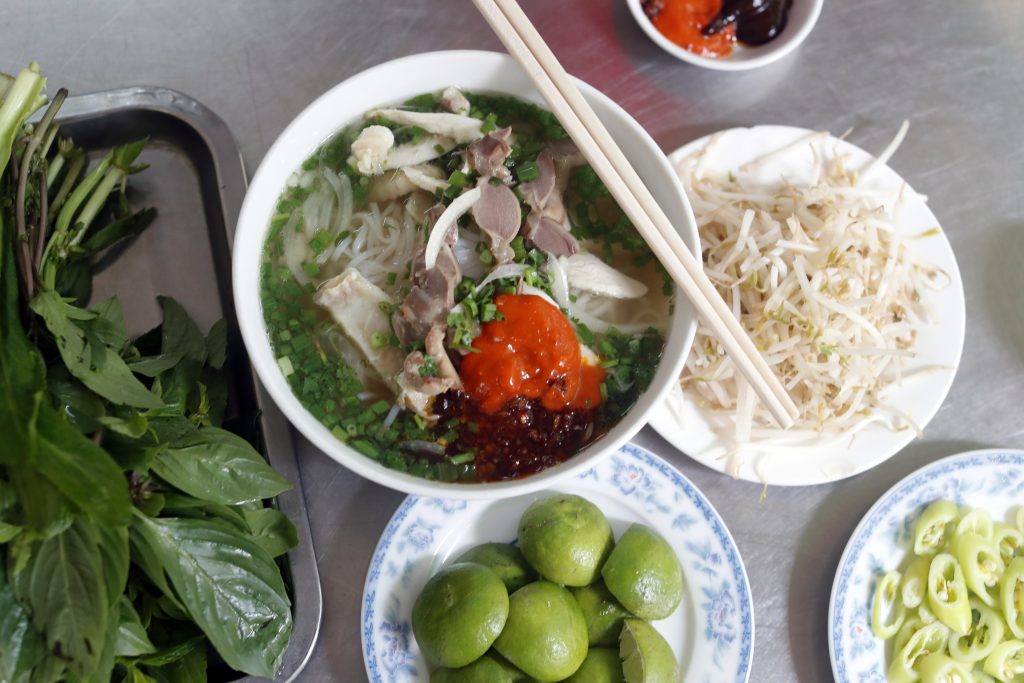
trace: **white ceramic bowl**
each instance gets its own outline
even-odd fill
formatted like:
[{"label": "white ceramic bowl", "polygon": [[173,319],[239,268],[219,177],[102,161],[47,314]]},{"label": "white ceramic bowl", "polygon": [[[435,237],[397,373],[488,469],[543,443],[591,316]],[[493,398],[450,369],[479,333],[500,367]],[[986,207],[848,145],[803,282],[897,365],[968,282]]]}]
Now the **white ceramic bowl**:
[{"label": "white ceramic bowl", "polygon": [[[349,78],[314,101],[281,134],[266,155],[251,182],[236,228],[233,258],[233,288],[241,332],[253,366],[272,397],[292,424],[308,439],[340,464],[377,483],[412,494],[451,498],[474,499],[509,497],[545,488],[590,466],[594,460],[614,452],[646,423],[648,413],[660,402],[678,375],[695,333],[695,317],[688,303],[678,295],[663,357],[652,383],[630,412],[605,435],[565,462],[524,479],[472,484],[462,484],[431,481],[384,467],[341,442],[299,403],[276,363],[264,322],[259,292],[261,254],[272,211],[290,175],[329,137],[372,108],[454,85],[466,90],[503,92],[544,105],[523,71],[508,55],[476,51],[447,51],[415,55],[382,64]],[[609,98],[580,81],[582,92],[696,255],[698,236],[692,212],[681,186],[666,157],[640,125]]]},{"label": "white ceramic bowl", "polygon": [[773,40],[763,45],[750,47],[737,43],[732,52],[728,56],[721,58],[702,57],[689,51],[665,37],[653,24],[642,8],[642,0],[626,0],[633,17],[648,36],[664,50],[681,60],[706,68],[725,71],[736,71],[753,69],[773,63],[793,51],[809,34],[817,21],[823,5],[824,0],[793,0],[788,13],[787,24],[781,33]]}]

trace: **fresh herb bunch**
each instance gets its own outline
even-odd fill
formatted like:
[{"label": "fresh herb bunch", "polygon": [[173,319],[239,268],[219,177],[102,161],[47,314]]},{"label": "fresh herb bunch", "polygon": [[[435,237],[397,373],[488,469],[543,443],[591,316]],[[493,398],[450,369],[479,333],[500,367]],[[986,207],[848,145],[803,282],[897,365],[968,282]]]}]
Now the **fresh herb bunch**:
[{"label": "fresh herb bunch", "polygon": [[0,682],[59,681],[206,681],[208,659],[251,674],[272,677],[278,668],[292,628],[290,601],[275,558],[297,543],[295,530],[284,515],[263,501],[291,488],[246,441],[221,427],[228,398],[225,375],[226,327],[222,320],[204,336],[178,303],[163,298],[163,325],[135,340],[129,339],[116,297],[91,306],[91,256],[145,228],[155,217],[152,209],[132,212],[125,197],[126,179],[144,167],[134,164],[146,141],[113,148],[90,171],[84,152],[62,137],[54,119],[67,92],[59,91],[34,127],[25,121],[44,104],[45,81],[34,64],[16,77],[0,79],[0,572]]}]

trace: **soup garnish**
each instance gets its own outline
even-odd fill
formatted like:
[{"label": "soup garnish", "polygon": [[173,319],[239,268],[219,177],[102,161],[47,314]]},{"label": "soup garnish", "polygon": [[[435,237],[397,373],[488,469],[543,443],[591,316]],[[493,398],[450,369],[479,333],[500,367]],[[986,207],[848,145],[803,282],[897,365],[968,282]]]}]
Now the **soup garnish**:
[{"label": "soup garnish", "polygon": [[410,99],[403,106],[374,109],[323,144],[292,177],[278,201],[265,244],[261,280],[264,316],[279,366],[301,403],[339,439],[383,465],[431,479],[471,482],[514,478],[531,474],[569,458],[611,428],[649,385],[664,347],[664,332],[672,306],[670,280],[552,114],[530,103],[507,96],[466,93],[450,88]]}]

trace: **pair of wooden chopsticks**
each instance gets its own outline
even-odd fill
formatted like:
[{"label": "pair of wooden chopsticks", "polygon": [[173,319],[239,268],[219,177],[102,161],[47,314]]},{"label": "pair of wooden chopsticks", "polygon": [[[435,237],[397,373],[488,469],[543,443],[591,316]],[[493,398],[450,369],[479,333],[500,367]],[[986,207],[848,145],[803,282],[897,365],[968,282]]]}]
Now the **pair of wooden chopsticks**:
[{"label": "pair of wooden chopsticks", "polygon": [[722,299],[664,213],[571,79],[515,0],[472,0],[512,56],[520,63],[565,129],[660,261],[693,305],[698,314],[713,331],[733,361],[780,426],[787,428],[793,425],[798,409],[727,305]]}]

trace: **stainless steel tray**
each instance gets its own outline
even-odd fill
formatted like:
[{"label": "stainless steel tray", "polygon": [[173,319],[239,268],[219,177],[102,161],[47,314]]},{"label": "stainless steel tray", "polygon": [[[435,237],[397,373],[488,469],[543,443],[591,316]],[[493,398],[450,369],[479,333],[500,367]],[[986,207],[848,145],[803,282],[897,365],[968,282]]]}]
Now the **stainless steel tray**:
[{"label": "stainless steel tray", "polygon": [[97,264],[93,298],[98,301],[116,293],[123,305],[129,333],[137,334],[152,328],[161,319],[156,295],[170,295],[182,303],[203,330],[224,317],[229,325],[228,369],[232,387],[229,415],[259,414],[258,431],[270,464],[296,487],[277,498],[277,506],[292,519],[298,530],[299,545],[287,555],[286,569],[293,591],[294,631],[276,681],[292,681],[309,661],[321,625],[322,595],[300,474],[288,425],[253,373],[238,331],[231,290],[230,255],[235,226],[246,188],[245,168],[234,138],[222,119],[196,100],[168,88],[132,87],[67,98],[61,110],[62,132],[87,150],[99,150],[148,136],[151,140],[140,160],[151,167],[131,180],[131,198],[134,206],[155,206],[158,212],[155,223],[134,240]]}]

